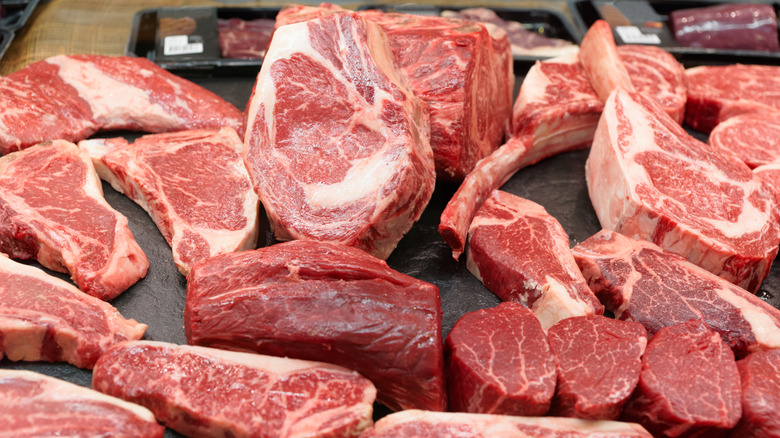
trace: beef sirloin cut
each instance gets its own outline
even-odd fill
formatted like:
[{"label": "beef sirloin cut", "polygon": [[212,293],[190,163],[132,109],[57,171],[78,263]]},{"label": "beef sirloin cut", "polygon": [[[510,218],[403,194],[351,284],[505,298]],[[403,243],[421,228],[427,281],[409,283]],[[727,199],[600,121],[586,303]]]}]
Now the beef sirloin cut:
[{"label": "beef sirloin cut", "polygon": [[548,411],[556,386],[555,361],[540,323],[528,309],[517,303],[505,302],[494,308],[480,310],[466,314],[459,319],[450,332],[445,342],[445,365],[447,373],[449,410],[463,412],[507,415],[542,416]]},{"label": "beef sirloin cut", "polygon": [[165,428],[157,423],[153,414],[146,408],[81,386],[31,371],[11,370],[0,370],[0,397],[3,407],[0,413],[0,422],[3,426],[1,434],[8,437],[63,436],[134,438],[140,437],[151,438],[163,438]]},{"label": "beef sirloin cut", "polygon": [[306,241],[292,241],[255,250],[217,256],[197,265],[188,276],[185,327],[188,343],[192,344],[333,363],[358,371],[377,386],[379,401],[394,410],[412,408],[444,410],[446,406],[444,379],[440,297],[437,286],[391,270],[385,262],[357,249],[338,244]]},{"label": "beef sirloin cut", "polygon": [[113,299],[145,275],[148,267],[148,260],[129,230],[127,218],[112,208],[103,198],[102,187],[89,156],[79,151],[77,145],[61,140],[40,144],[0,158],[0,251],[14,258],[25,259],[36,259],[44,266],[57,272],[69,272],[73,280],[84,292],[105,300]]},{"label": "beef sirloin cut", "polygon": [[467,268],[490,290],[504,301],[515,301],[531,309],[545,330],[557,322],[568,317],[601,314],[604,308],[590,289],[585,279],[580,272],[570,250],[568,236],[560,224],[541,205],[497,189],[478,211],[471,225],[467,257]]},{"label": "beef sirloin cut", "polygon": [[721,66],[700,66],[687,69],[685,73],[688,87],[688,95],[685,116],[685,122],[696,130],[708,133],[720,123],[727,119],[741,114],[759,112],[780,112],[780,66],[734,64]]},{"label": "beef sirloin cut", "polygon": [[275,32],[256,82],[248,107],[245,142],[247,146],[245,161],[278,240],[303,239],[343,243],[363,249],[380,258],[387,258],[402,237],[419,217],[431,197],[435,180],[433,157],[429,142],[430,132],[426,105],[413,94],[396,64],[384,33],[376,24],[368,22],[354,13],[347,12],[283,26]]},{"label": "beef sirloin cut", "polygon": [[732,351],[722,341],[719,335],[700,321],[692,321],[661,329],[651,339],[642,358],[642,369],[638,385],[631,399],[624,409],[623,419],[640,423],[656,437],[713,437],[724,436],[727,431],[736,425],[741,415],[741,393],[739,375]]},{"label": "beef sirloin cut", "polygon": [[778,413],[780,409],[780,349],[756,352],[737,362],[737,366],[740,374],[742,389],[742,418],[731,434],[730,438],[767,438],[780,436],[780,417]]},{"label": "beef sirloin cut", "polygon": [[66,281],[46,274],[43,270],[16,262],[0,254],[0,359],[4,356],[13,361],[64,361],[82,368],[92,368],[98,357],[113,345],[124,341],[140,339],[148,326],[131,319],[126,319],[111,305],[97,298],[85,294]]},{"label": "beef sirloin cut", "polygon": [[719,332],[724,341],[741,357],[751,351],[780,348],[780,311],[754,295],[692,264],[680,256],[670,253],[647,241],[635,240],[611,231],[602,231],[574,247],[573,254],[588,283],[601,301],[619,319],[640,322],[651,336],[664,327],[675,325],[693,319],[702,320],[712,329]]},{"label": "beef sirloin cut", "polygon": [[550,415],[599,420],[617,420],[637,383],[641,367],[641,357],[645,350],[647,342],[647,333],[640,323],[617,320],[597,315],[564,319],[547,330],[550,347],[556,359],[558,379]]},{"label": "beef sirloin cut", "polygon": [[713,129],[708,138],[708,144],[717,149],[736,156],[751,168],[755,168],[775,161],[780,160],[780,112],[768,113],[757,112],[744,114],[732,117],[719,124]]},{"label": "beef sirloin cut", "polygon": [[618,90],[608,100],[598,126],[586,165],[586,180],[591,200],[602,227],[631,237],[649,240],[754,293],[768,273],[780,245],[780,230],[773,200],[747,166],[733,156],[713,153],[710,147],[692,137],[654,102],[640,93],[633,94]]},{"label": "beef sirloin cut", "polygon": [[48,140],[65,139],[71,141],[82,140],[97,131],[126,129],[153,132],[177,131],[185,129],[231,127],[242,133],[243,116],[238,109],[215,94],[187,80],[172,74],[145,58],[86,55],[60,55],[45,59],[0,79],[0,107],[5,108],[0,118],[0,154],[5,154]]},{"label": "beef sirloin cut", "polygon": [[246,353],[229,352],[210,348],[186,346],[150,341],[133,341],[116,346],[101,357],[93,370],[92,387],[96,390],[149,408],[160,422],[187,436],[218,437],[237,437],[356,436],[372,424],[373,404],[376,392],[371,382],[354,372],[334,365]]},{"label": "beef sirloin cut", "polygon": [[86,140],[79,143],[79,147],[91,156],[98,174],[118,191],[128,196],[148,212],[173,250],[173,258],[180,272],[185,276],[196,262],[217,254],[255,248],[257,242],[259,201],[252,188],[250,178],[242,159],[243,143],[232,127],[218,130],[192,130],[143,136],[130,144],[123,138]]},{"label": "beef sirloin cut", "polygon": [[389,415],[377,421],[373,429],[364,434],[364,438],[420,438],[425,437],[448,438],[537,438],[651,438],[650,434],[639,424],[611,421],[592,421],[568,418],[546,417],[528,417],[467,413],[446,413],[415,410],[407,410]]}]

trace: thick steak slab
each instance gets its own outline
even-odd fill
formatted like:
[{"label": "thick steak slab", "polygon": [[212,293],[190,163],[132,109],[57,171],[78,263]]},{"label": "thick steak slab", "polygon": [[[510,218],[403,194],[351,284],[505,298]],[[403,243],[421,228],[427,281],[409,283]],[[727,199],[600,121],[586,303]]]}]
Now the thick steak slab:
[{"label": "thick steak slab", "polygon": [[528,309],[517,303],[505,302],[493,308],[480,310],[466,314],[458,320],[445,341],[445,364],[447,375],[449,409],[453,411],[476,413],[531,416],[540,416],[547,413],[556,387],[555,361],[540,323]]},{"label": "thick steak slab", "polygon": [[773,201],[745,164],[731,156],[713,154],[711,148],[691,136],[650,99],[641,94],[632,94],[617,90],[608,100],[598,126],[586,166],[586,177],[589,194],[602,227],[616,231],[631,237],[649,240],[752,292],[756,291],[768,273],[780,245],[780,229]]},{"label": "thick steak slab", "polygon": [[724,436],[727,431],[736,425],[741,415],[740,397],[741,393],[739,375],[732,351],[722,341],[719,335],[711,330],[701,321],[694,320],[659,330],[650,341],[642,358],[642,369],[639,382],[631,399],[625,408],[623,419],[640,423],[656,437],[713,437]]},{"label": "thick steak slab", "polygon": [[604,309],[580,272],[570,250],[568,236],[556,219],[550,215],[541,205],[497,189],[480,209],[471,224],[466,267],[490,290],[504,301],[515,301],[531,309],[545,330],[561,320],[569,317],[602,314]]},{"label": "thick steak slab", "polygon": [[304,239],[342,243],[363,249],[380,258],[387,258],[402,237],[419,217],[431,197],[435,180],[433,157],[429,142],[430,132],[426,105],[415,96],[395,63],[384,32],[376,25],[353,13],[342,13],[280,27],[274,34],[248,105],[245,161],[278,240]]},{"label": "thick steak slab", "polygon": [[558,378],[556,392],[551,409],[550,415],[599,420],[617,420],[637,383],[641,367],[641,357],[645,350],[647,342],[647,333],[640,323],[617,320],[598,315],[567,318],[548,329],[548,340],[556,361]]},{"label": "thick steak slab", "polygon": [[685,115],[685,122],[696,130],[708,133],[720,123],[729,118],[742,114],[756,112],[780,112],[780,66],[734,64],[722,66],[700,66],[687,69],[685,73],[688,90],[688,94]]},{"label": "thick steak slab", "polygon": [[149,408],[160,422],[185,435],[207,437],[235,437],[356,436],[371,425],[375,389],[369,381],[356,373],[334,365],[290,359],[149,341],[133,341],[116,346],[100,358],[93,372],[92,387],[99,391]]},{"label": "thick steak slab", "polygon": [[79,151],[75,144],[60,140],[44,143],[0,158],[0,251],[19,259],[36,259],[44,266],[57,272],[68,272],[81,290],[104,300],[113,299],[145,275],[148,267],[148,260],[129,230],[127,218],[112,208],[103,197],[102,186],[89,157]]},{"label": "thick steak slab", "polygon": [[91,368],[100,355],[111,346],[124,341],[141,339],[147,327],[131,319],[126,319],[110,304],[82,292],[68,282],[46,274],[43,270],[15,262],[0,253],[0,359],[4,356],[11,360],[40,361],[66,361],[80,368]]},{"label": "thick steak slab", "polygon": [[3,407],[0,413],[0,422],[3,426],[2,434],[6,436],[22,437],[45,436],[107,436],[119,438],[163,438],[165,428],[157,423],[153,414],[146,408],[68,382],[30,371],[0,370],[0,395]]},{"label": "thick steak slab", "polygon": [[573,254],[588,283],[601,301],[619,319],[640,322],[651,336],[662,328],[695,319],[704,321],[709,327],[718,332],[726,343],[732,347],[739,357],[751,351],[780,348],[780,311],[754,295],[692,264],[683,258],[646,241],[635,240],[611,231],[602,231],[574,247]]},{"label": "thick steak slab", "polygon": [[780,160],[780,111],[765,113],[748,113],[732,117],[719,124],[713,129],[708,138],[708,144],[729,154],[734,154],[752,169],[775,161]]},{"label": "thick steak slab", "polygon": [[568,418],[548,417],[527,417],[466,413],[445,413],[407,410],[386,416],[376,422],[375,427],[365,434],[364,438],[409,438],[416,437],[459,438],[463,437],[476,438],[588,438],[651,438],[650,434],[639,424],[610,421],[592,421]]},{"label": "thick steak slab", "polygon": [[756,352],[737,362],[737,366],[740,374],[742,389],[742,418],[731,434],[730,438],[767,438],[780,436],[780,418],[777,414],[780,409],[780,349]]},{"label": "thick steak slab", "polygon": [[79,143],[79,147],[90,155],[100,177],[108,182],[118,191],[125,194],[148,212],[172,248],[174,261],[182,274],[186,275],[196,262],[218,254],[256,248],[257,243],[259,201],[252,188],[251,181],[242,158],[243,142],[231,127],[218,130],[192,130],[143,136],[130,144],[123,138],[86,140]]},{"label": "thick steak slab", "polygon": [[214,257],[195,266],[188,277],[187,298],[184,317],[188,343],[334,363],[357,371],[372,381],[378,389],[378,400],[394,410],[413,408],[444,410],[446,406],[441,322],[442,314],[439,292],[436,286],[390,269],[385,262],[357,249],[342,245],[307,241],[293,241],[259,249]]},{"label": "thick steak slab", "polygon": [[243,117],[239,110],[213,93],[187,80],[172,74],[145,58],[100,56],[96,55],[60,55],[45,59],[0,79],[0,107],[5,108],[0,118],[0,154],[6,154],[48,140],[65,139],[71,141],[82,140],[97,131],[125,129],[153,132],[176,131],[186,129],[231,127],[242,133]]}]

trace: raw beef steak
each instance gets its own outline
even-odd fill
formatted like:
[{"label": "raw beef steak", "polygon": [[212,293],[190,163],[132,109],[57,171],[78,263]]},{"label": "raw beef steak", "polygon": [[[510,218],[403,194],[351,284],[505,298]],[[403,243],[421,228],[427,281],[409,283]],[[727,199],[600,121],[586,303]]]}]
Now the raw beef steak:
[{"label": "raw beef steak", "polygon": [[201,260],[219,254],[255,248],[257,243],[259,202],[242,159],[243,142],[231,127],[218,130],[192,130],[143,136],[130,144],[123,138],[86,140],[79,143],[79,147],[91,156],[98,174],[118,191],[128,196],[148,212],[173,250],[173,258],[180,272],[185,276],[194,264]]},{"label": "raw beef steak", "polygon": [[755,168],[753,172],[756,177],[764,183],[765,190],[773,196],[776,202],[777,206],[780,206],[780,160],[778,160]]},{"label": "raw beef steak", "polygon": [[637,383],[641,367],[641,357],[645,350],[647,342],[647,333],[640,323],[617,320],[598,315],[567,318],[548,329],[549,345],[556,359],[557,371],[557,387],[550,415],[599,420],[617,420]]},{"label": "raw beef steak", "polygon": [[656,437],[711,437],[724,436],[727,431],[736,425],[741,415],[739,375],[732,351],[722,341],[719,335],[700,321],[693,320],[688,322],[659,330],[650,341],[642,358],[642,369],[638,385],[623,413],[623,419],[640,423]]},{"label": "raw beef steak", "polygon": [[353,13],[344,13],[280,27],[274,34],[248,105],[245,159],[256,190],[265,208],[275,234],[279,240],[303,239],[343,243],[363,249],[380,258],[387,258],[401,238],[421,215],[432,194],[435,178],[433,156],[429,143],[430,133],[426,105],[415,97],[395,63],[385,36],[380,28]]},{"label": "raw beef steak", "polygon": [[68,382],[30,371],[0,370],[0,397],[3,407],[0,413],[0,422],[3,426],[2,435],[9,437],[23,437],[66,436],[132,438],[142,437],[147,438],[164,437],[164,427],[157,423],[153,414],[146,408]]},{"label": "raw beef steak", "polygon": [[263,59],[269,42],[274,29],[275,19],[261,18],[250,20],[244,20],[237,17],[227,19],[218,19],[217,22],[219,38],[220,54],[222,58],[243,59]]},{"label": "raw beef steak", "polygon": [[437,286],[391,270],[385,262],[357,249],[337,244],[306,241],[292,241],[256,250],[218,256],[195,266],[188,277],[185,313],[185,327],[188,343],[193,344],[334,363],[358,371],[377,386],[379,401],[394,410],[413,408],[443,411],[446,407],[444,378],[440,296]]},{"label": "raw beef steak", "polygon": [[640,45],[622,45],[617,47],[617,52],[631,79],[632,84],[637,91],[651,98],[662,107],[667,114],[679,124],[683,123],[687,97],[687,88],[685,80],[685,70],[682,64],[677,61],[672,54],[656,46]]},{"label": "raw beef steak", "polygon": [[49,275],[40,269],[15,262],[0,253],[0,359],[4,356],[13,361],[66,361],[80,368],[91,368],[100,355],[112,345],[128,340],[140,339],[148,326],[131,319],[126,319],[110,304],[82,292],[68,282]]},{"label": "raw beef steak", "polygon": [[612,311],[617,319],[640,322],[651,336],[662,328],[695,319],[704,321],[711,329],[716,330],[739,357],[751,351],[780,348],[780,311],[754,295],[692,264],[680,256],[670,253],[647,241],[635,240],[611,231],[602,231],[574,247],[573,254],[590,286],[608,310]]},{"label": "raw beef steak", "polygon": [[445,413],[407,410],[389,415],[377,421],[373,429],[364,434],[364,438],[410,438],[414,437],[459,438],[467,437],[472,438],[587,438],[648,438],[652,436],[639,424],[610,421],[589,421],[577,419],[549,417],[527,417],[464,413]]},{"label": "raw beef steak", "polygon": [[545,333],[536,317],[527,309],[518,303],[504,302],[493,308],[467,313],[459,319],[450,332],[445,342],[445,364],[447,376],[449,411],[507,415],[542,416],[548,411],[556,386],[555,360],[551,352]]},{"label": "raw beef steak", "polygon": [[290,437],[299,436],[356,436],[372,425],[373,404],[376,391],[371,382],[354,372],[334,365],[283,358],[148,341],[134,341],[115,346],[99,359],[93,372],[92,387],[99,391],[149,408],[160,422],[187,436],[239,437],[260,436]]},{"label": "raw beef steak", "polygon": [[668,250],[684,256],[694,263],[752,292],[756,291],[768,273],[780,245],[780,228],[774,202],[747,166],[732,156],[713,154],[710,147],[692,137],[654,102],[643,95],[617,90],[608,100],[598,126],[586,165],[586,179],[591,200],[602,227],[616,231],[631,237],[649,240]]},{"label": "raw beef steak", "polygon": [[734,64],[722,66],[700,66],[687,69],[685,73],[688,87],[688,95],[684,121],[693,128],[706,133],[710,132],[715,126],[727,119],[742,114],[756,112],[780,112],[780,66]]},{"label": "raw beef steak", "polygon": [[361,12],[361,16],[380,25],[386,34],[396,60],[408,79],[414,94],[430,105],[431,141],[438,177],[443,180],[460,181],[472,170],[478,161],[499,147],[510,132],[514,83],[513,62],[508,34],[494,26],[456,19],[374,11]]},{"label": "raw beef steak", "polygon": [[148,260],[129,230],[127,218],[109,206],[103,197],[102,186],[89,157],[80,151],[76,145],[62,140],[44,143],[0,158],[0,251],[14,258],[36,259],[44,266],[57,272],[68,272],[81,290],[104,300],[113,299],[145,275],[148,267]]},{"label": "raw beef steak", "polygon": [[561,320],[569,317],[602,314],[604,309],[580,272],[570,250],[568,236],[560,224],[541,205],[497,189],[478,211],[471,225],[467,257],[467,268],[490,290],[504,301],[515,301],[532,310],[545,330]]},{"label": "raw beef steak", "polygon": [[709,135],[708,142],[711,146],[728,154],[734,154],[752,169],[757,167],[780,159],[780,112],[772,113],[749,113],[732,117],[717,125]]},{"label": "raw beef steak", "polygon": [[737,362],[742,386],[742,418],[730,435],[733,438],[767,438],[780,436],[780,417],[778,413],[780,409],[780,349],[756,352]]},{"label": "raw beef steak", "polygon": [[231,127],[242,133],[243,116],[239,110],[215,94],[191,82],[170,73],[145,58],[100,56],[96,55],[59,55],[35,63],[0,80],[0,107],[5,109],[0,117],[0,155],[22,149],[46,140],[65,139],[71,141],[81,140],[100,130],[128,129],[152,132],[176,131],[185,129]]},{"label": "raw beef steak", "polygon": [[610,25],[605,20],[597,20],[590,27],[580,44],[579,58],[597,95],[602,102],[606,102],[612,91],[619,89],[629,92],[637,91],[626,67],[618,53]]}]

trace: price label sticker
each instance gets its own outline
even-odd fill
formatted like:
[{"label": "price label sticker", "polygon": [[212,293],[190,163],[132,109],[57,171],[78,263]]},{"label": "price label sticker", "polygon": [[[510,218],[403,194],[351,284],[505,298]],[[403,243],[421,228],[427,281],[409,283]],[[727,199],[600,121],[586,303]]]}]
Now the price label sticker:
[{"label": "price label sticker", "polygon": [[637,44],[660,45],[661,41],[659,35],[644,33],[636,26],[618,26],[614,29],[625,44]]},{"label": "price label sticker", "polygon": [[198,54],[204,52],[204,45],[202,41],[190,41],[190,37],[186,35],[176,35],[174,36],[168,36],[164,38],[163,51],[164,55],[175,55]]}]

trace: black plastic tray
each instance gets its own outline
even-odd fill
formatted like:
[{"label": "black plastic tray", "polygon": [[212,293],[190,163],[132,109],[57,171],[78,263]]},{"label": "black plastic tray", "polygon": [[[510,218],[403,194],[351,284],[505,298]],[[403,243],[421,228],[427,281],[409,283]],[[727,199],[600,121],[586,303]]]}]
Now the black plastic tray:
[{"label": "black plastic tray", "polygon": [[0,5],[4,8],[5,12],[1,18],[0,16],[0,30],[12,31],[16,31],[20,29],[26,24],[37,5],[39,0],[0,0]]},{"label": "black plastic tray", "polygon": [[5,53],[13,40],[15,35],[12,31],[0,30],[0,60],[2,59]]},{"label": "black plastic tray", "polygon": [[[677,43],[669,22],[669,14],[677,10],[711,6],[737,2],[731,1],[694,1],[690,0],[676,1],[616,0],[570,0],[568,4],[574,20],[584,33],[597,19],[605,19],[612,26],[617,44],[630,43],[623,40],[615,28],[629,23],[644,35],[654,36],[657,42],[651,43],[668,51],[687,67],[699,65],[728,64],[734,63],[780,65],[780,52],[774,51],[739,50],[684,47]],[[752,2],[773,5],[776,12],[780,11],[780,3],[773,3],[759,0]]]}]

